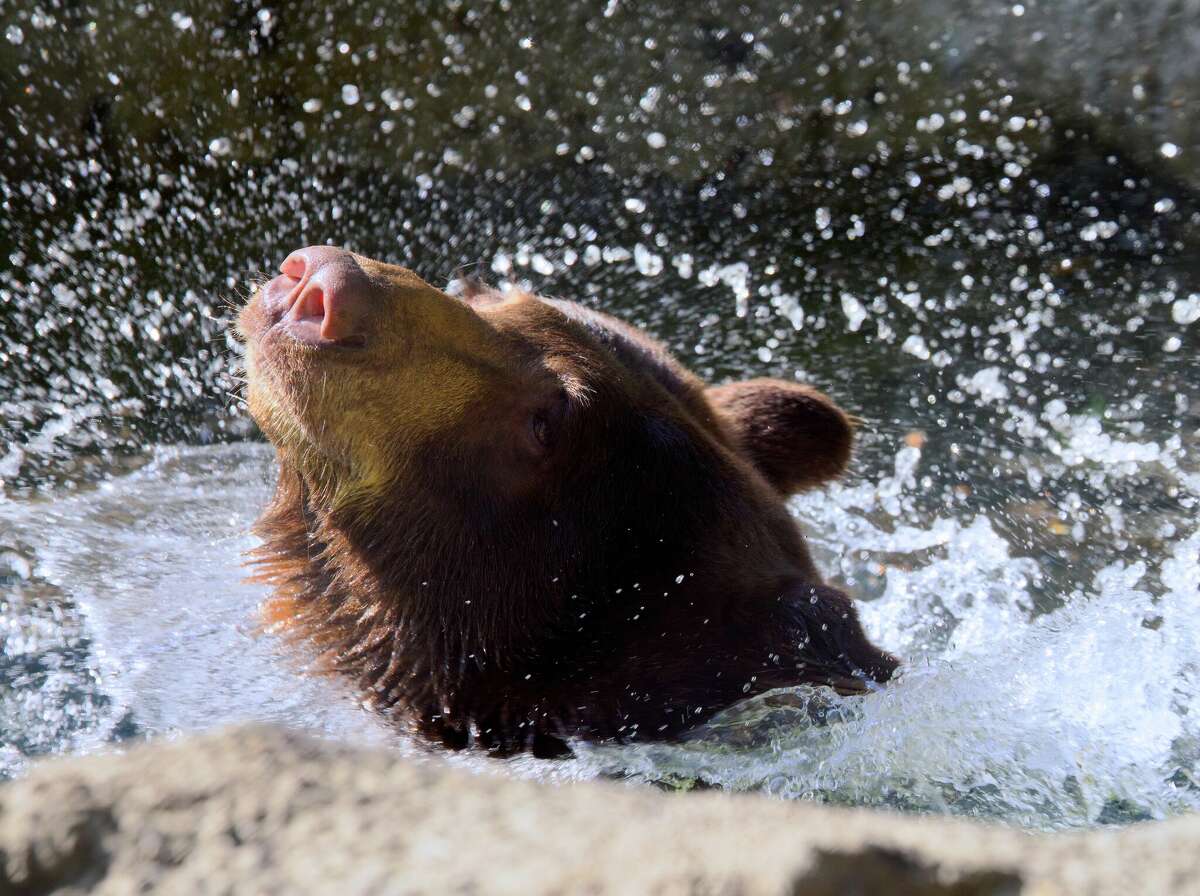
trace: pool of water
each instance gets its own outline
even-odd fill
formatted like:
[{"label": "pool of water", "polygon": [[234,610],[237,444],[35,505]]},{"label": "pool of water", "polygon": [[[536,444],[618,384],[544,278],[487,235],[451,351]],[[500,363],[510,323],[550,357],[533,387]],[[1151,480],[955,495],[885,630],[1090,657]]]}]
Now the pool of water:
[{"label": "pool of water", "polygon": [[256,630],[261,590],[242,581],[249,526],[269,491],[272,458],[240,406],[230,318],[252,280],[298,246],[327,241],[413,268],[438,285],[468,273],[604,308],[648,329],[710,382],[768,374],[817,384],[863,420],[855,463],[846,481],[792,503],[828,577],[858,597],[870,635],[906,660],[904,676],[881,692],[846,700],[818,691],[773,692],[736,707],[675,745],[579,746],[571,761],[505,760],[512,773],[552,779],[607,776],[672,788],[717,787],[839,803],[997,818],[1039,829],[1116,824],[1200,809],[1200,203],[1186,165],[1200,150],[1188,131],[1171,130],[1196,103],[1171,67],[1175,12],[1148,3],[1138,22],[1163,51],[1104,51],[1104,4],[1089,4],[1067,39],[1045,19],[1072,5],[970,4],[898,31],[843,4],[700,3],[684,15],[654,4],[607,3],[578,16],[461,2],[439,5],[294,4],[295,9],[182,12],[104,3],[57,10],[0,6],[4,155],[0,176],[0,776],[20,774],[35,758],[262,719],[412,754],[418,749],[359,708],[340,682],[305,676],[304,660]]},{"label": "pool of water", "polygon": [[[849,582],[864,578],[883,583],[863,606],[865,626],[876,640],[908,660],[902,679],[878,693],[849,699],[810,689],[772,692],[729,710],[677,744],[598,747],[578,744],[575,759],[555,762],[508,760],[515,773],[557,779],[606,775],[680,788],[711,786],[844,803],[996,817],[1034,827],[1068,827],[1164,816],[1200,806],[1200,734],[1195,709],[1200,697],[1200,624],[1196,595],[1200,530],[1171,537],[1156,563],[1112,561],[1058,609],[1037,615],[1033,587],[1043,574],[1038,559],[1017,555],[987,517],[906,519],[904,505],[920,487],[922,452],[908,445],[898,452],[893,473],[797,500],[794,508],[826,564]],[[0,700],[6,738],[0,771],[18,774],[32,754],[93,749],[133,735],[162,736],[249,720],[273,721],[360,743],[384,744],[411,756],[418,749],[362,709],[338,682],[304,676],[303,659],[257,631],[256,607],[264,592],[242,581],[241,554],[254,544],[246,530],[269,491],[272,457],[267,446],[242,444],[207,448],[159,448],[127,463],[137,468],[60,497],[0,504],[5,605],[5,687]]]}]

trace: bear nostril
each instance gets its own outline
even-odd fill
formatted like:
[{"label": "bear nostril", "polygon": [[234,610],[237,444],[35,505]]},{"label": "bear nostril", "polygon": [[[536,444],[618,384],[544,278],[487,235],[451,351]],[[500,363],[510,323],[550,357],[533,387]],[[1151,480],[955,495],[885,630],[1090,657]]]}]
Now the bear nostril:
[{"label": "bear nostril", "polygon": [[326,303],[324,294],[320,286],[313,284],[306,288],[297,299],[292,309],[292,317],[297,320],[311,320],[322,323],[326,315]]},{"label": "bear nostril", "polygon": [[280,266],[280,270],[282,274],[296,280],[302,280],[307,268],[307,263],[305,257],[304,250],[300,250],[289,255]]},{"label": "bear nostril", "polygon": [[351,253],[332,246],[310,246],[293,252],[280,264],[281,277],[290,283],[281,292],[286,291],[286,315],[291,322],[289,329],[294,338],[307,343],[362,341],[361,329],[370,282]]}]

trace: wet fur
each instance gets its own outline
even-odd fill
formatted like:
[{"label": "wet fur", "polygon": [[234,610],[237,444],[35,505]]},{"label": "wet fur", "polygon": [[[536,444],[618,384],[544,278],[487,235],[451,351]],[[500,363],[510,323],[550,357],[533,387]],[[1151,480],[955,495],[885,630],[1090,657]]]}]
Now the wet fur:
[{"label": "wet fur", "polygon": [[[281,446],[277,493],[257,524],[256,577],[274,589],[265,614],[278,629],[314,647],[322,668],[352,677],[370,705],[452,748],[475,743],[499,753],[561,754],[566,739],[670,738],[751,693],[807,682],[861,691],[864,680],[887,681],[897,661],[868,643],[849,598],[822,583],[782,496],[829,480],[847,464],[852,433],[845,415],[816,390],[771,380],[708,389],[644,334],[614,319],[570,304],[527,298],[491,319],[497,334],[512,341],[512,364],[519,368],[534,345],[537,364],[553,370],[585,410],[548,467],[497,487],[509,464],[495,447],[496,396],[486,398],[408,453],[395,475],[340,501],[336,470],[317,476],[294,442]],[[487,305],[504,298],[473,286],[465,301]]]}]

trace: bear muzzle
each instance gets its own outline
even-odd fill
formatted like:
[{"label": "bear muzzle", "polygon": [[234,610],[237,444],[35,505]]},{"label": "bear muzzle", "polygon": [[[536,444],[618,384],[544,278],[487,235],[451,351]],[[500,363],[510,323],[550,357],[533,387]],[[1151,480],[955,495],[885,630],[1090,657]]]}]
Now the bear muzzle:
[{"label": "bear muzzle", "polygon": [[374,285],[352,253],[332,246],[310,246],[290,253],[280,266],[281,274],[262,287],[260,302],[271,323],[299,343],[317,348],[328,347],[360,348],[366,346]]}]

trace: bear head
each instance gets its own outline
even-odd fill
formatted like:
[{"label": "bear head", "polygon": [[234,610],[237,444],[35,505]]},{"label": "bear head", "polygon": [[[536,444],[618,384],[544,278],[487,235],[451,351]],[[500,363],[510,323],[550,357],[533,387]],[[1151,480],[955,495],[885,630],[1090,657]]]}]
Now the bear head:
[{"label": "bear head", "polygon": [[852,422],[830,399],[808,386],[765,378],[709,388],[636,327],[574,303],[471,286],[454,298],[404,269],[324,245],[288,255],[279,276],[261,285],[241,313],[249,410],[277,449],[280,471],[275,497],[258,522],[257,576],[274,589],[265,611],[271,623],[312,646],[322,667],[351,675],[370,703],[453,747],[475,742],[497,751],[558,752],[565,738],[624,739],[670,737],[748,694],[799,683],[824,684],[853,693],[890,678],[898,663],[867,641],[850,599],[822,582],[784,499],[840,475],[851,456]]}]

